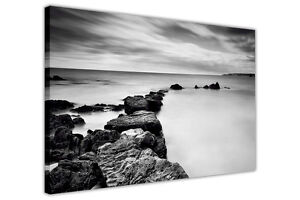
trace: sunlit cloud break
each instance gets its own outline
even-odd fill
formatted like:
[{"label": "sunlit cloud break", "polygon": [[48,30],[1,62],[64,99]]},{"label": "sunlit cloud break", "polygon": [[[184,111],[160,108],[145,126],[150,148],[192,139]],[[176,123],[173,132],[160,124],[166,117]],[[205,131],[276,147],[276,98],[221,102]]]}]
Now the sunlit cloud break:
[{"label": "sunlit cloud break", "polygon": [[169,73],[221,74],[228,73],[255,73],[255,30],[208,25],[193,22],[181,21],[170,19],[146,17],[126,14],[106,12],[97,12],[55,7],[51,7],[49,28],[50,34],[46,56],[50,61],[50,67],[124,71],[146,72]]}]

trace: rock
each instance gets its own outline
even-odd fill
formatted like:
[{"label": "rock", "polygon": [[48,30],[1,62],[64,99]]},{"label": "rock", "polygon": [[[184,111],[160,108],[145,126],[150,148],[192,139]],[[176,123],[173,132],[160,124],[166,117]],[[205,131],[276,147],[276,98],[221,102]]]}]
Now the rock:
[{"label": "rock", "polygon": [[212,89],[216,89],[216,90],[220,89],[219,83],[217,82],[214,84],[209,85],[209,88]]},{"label": "rock", "polygon": [[224,87],[224,89],[230,89],[230,87]]},{"label": "rock", "polygon": [[60,160],[67,159],[71,160],[72,159],[79,155],[80,151],[80,146],[83,136],[79,134],[72,134],[72,132],[69,128],[62,126],[58,128],[57,128],[55,132],[54,136],[52,136],[46,137],[45,146],[45,159],[46,163],[51,163],[56,162]]},{"label": "rock", "polygon": [[55,75],[51,78],[50,76],[50,80],[60,81],[63,80],[67,80],[57,75]]},{"label": "rock", "polygon": [[70,129],[74,128],[74,124],[72,119],[70,115],[66,114],[60,115],[47,114],[45,118],[45,123],[46,135],[48,135],[55,131],[58,127],[65,127]]},{"label": "rock", "polygon": [[207,89],[209,89],[209,87],[210,86],[206,85],[202,88]]},{"label": "rock", "polygon": [[156,136],[148,132],[144,132],[140,129],[127,131],[122,133],[120,139],[113,143],[107,143],[98,149],[97,157],[97,161],[107,179],[107,186],[115,186],[135,184],[178,179],[183,178],[188,178],[188,176],[179,164],[170,162],[165,159],[159,158],[155,152],[149,148],[141,146],[146,142],[146,144],[152,146],[153,142],[151,138]]},{"label": "rock", "polygon": [[196,85],[193,87],[196,89],[200,88]]},{"label": "rock", "polygon": [[73,119],[73,124],[76,125],[84,125],[85,123],[84,119],[80,117],[77,117]]},{"label": "rock", "polygon": [[45,108],[46,112],[55,112],[57,111],[69,109],[74,107],[74,104],[68,101],[64,100],[46,100],[45,103]]},{"label": "rock", "polygon": [[93,133],[93,131],[89,129],[87,131],[88,135],[89,134]]},{"label": "rock", "polygon": [[85,137],[84,138],[81,143],[81,153],[91,152],[89,151],[91,151],[96,153],[98,148],[104,144],[110,142],[114,142],[120,138],[120,133],[114,130],[96,130],[89,134]]},{"label": "rock", "polygon": [[157,92],[159,93],[163,93],[164,94],[168,92],[168,90],[164,90],[162,89]]},{"label": "rock", "polygon": [[104,112],[109,111],[120,111],[124,109],[124,105],[120,104],[119,105],[115,105],[109,104],[110,105],[102,104],[97,104],[93,105],[85,105],[72,109],[71,111],[79,113],[96,112],[100,111]]},{"label": "rock", "polygon": [[59,162],[57,167],[50,172],[46,172],[46,193],[52,194],[56,193],[76,191],[85,190],[89,190],[93,188],[93,187],[97,185],[102,188],[107,187],[106,180],[102,172],[97,163],[93,161],[79,160],[75,160],[71,161],[67,160],[63,160]]},{"label": "rock", "polygon": [[93,152],[87,152],[83,154],[78,157],[79,160],[95,160],[96,158],[96,154]]},{"label": "rock", "polygon": [[162,127],[154,112],[146,111],[137,111],[132,114],[119,117],[115,119],[110,120],[104,127],[105,129],[112,130],[117,130],[118,132],[122,132],[126,130],[138,128],[142,128],[145,131],[149,131],[154,134],[158,135],[162,129]]},{"label": "rock", "polygon": [[184,88],[178,84],[173,84],[175,85],[171,85],[170,88],[171,89],[176,90],[180,90]]},{"label": "rock", "polygon": [[143,110],[149,110],[149,105],[147,100],[142,96],[132,96],[134,97],[129,96],[124,99],[125,113],[130,114],[131,114],[136,111]]}]

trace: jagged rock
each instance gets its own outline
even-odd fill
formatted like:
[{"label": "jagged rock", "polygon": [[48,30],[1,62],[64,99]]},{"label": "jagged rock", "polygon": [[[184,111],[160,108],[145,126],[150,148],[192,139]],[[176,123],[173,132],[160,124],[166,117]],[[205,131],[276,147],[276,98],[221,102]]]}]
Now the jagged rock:
[{"label": "jagged rock", "polygon": [[154,134],[158,135],[162,129],[162,127],[154,112],[146,111],[137,111],[132,114],[119,117],[115,119],[110,120],[104,127],[106,129],[113,130],[117,130],[118,132],[122,132],[129,129],[141,128],[145,131],[149,131]]},{"label": "jagged rock", "polygon": [[77,117],[73,119],[73,124],[76,125],[84,125],[85,123],[84,119],[80,117]]},{"label": "jagged rock", "polygon": [[200,88],[196,85],[193,87],[196,89]]},{"label": "jagged rock", "polygon": [[65,127],[70,129],[74,128],[74,124],[72,119],[70,115],[66,114],[60,115],[47,114],[49,115],[46,115],[46,120],[45,125],[46,131],[46,135],[48,135],[52,133],[54,131],[59,127]]},{"label": "jagged rock", "polygon": [[110,142],[114,142],[120,138],[120,133],[114,130],[96,130],[89,134],[85,137],[84,138],[81,143],[81,153],[89,152],[92,151],[96,153],[98,148],[99,147],[104,144]]},{"label": "jagged rock", "polygon": [[180,85],[178,84],[174,84],[170,86],[170,89],[176,90],[180,90],[184,88]]},{"label": "jagged rock", "polygon": [[220,86],[218,82],[214,83],[216,84],[210,84],[209,87],[211,89],[216,89],[216,90],[220,89]]},{"label": "jagged rock", "polygon": [[51,163],[56,162],[63,159],[72,159],[79,155],[80,151],[80,144],[83,137],[82,135],[78,134],[72,134],[72,131],[68,128],[63,126],[56,129],[54,136],[52,136],[46,137],[45,146],[45,159],[46,163]]},{"label": "jagged rock", "polygon": [[92,152],[87,152],[83,154],[78,157],[79,160],[95,160],[96,158],[96,153]]},{"label": "jagged rock", "polygon": [[46,100],[45,102],[45,106],[46,112],[53,112],[63,110],[69,109],[74,107],[74,104],[68,101],[64,100]]},{"label": "jagged rock", "polygon": [[63,160],[58,163],[60,164],[50,172],[46,172],[45,176],[46,184],[46,192],[52,194],[56,193],[67,192],[92,189],[96,185],[102,188],[107,187],[106,179],[103,175],[101,170],[96,162],[92,161],[82,160],[75,160],[71,161],[67,160]]},{"label": "jagged rock", "polygon": [[[123,132],[120,139],[113,143],[107,143],[98,149],[97,157],[97,161],[107,179],[108,186],[116,186],[150,182],[170,180],[178,179],[183,178],[189,178],[185,172],[180,165],[176,163],[172,163],[164,159],[159,158],[155,152],[149,148],[145,149],[141,147],[141,138],[148,138],[148,132],[144,133],[140,130],[134,131],[130,131],[125,134]],[[142,137],[141,133],[145,135],[147,137]]]},{"label": "jagged rock", "polygon": [[120,110],[124,109],[124,105],[120,104],[119,105],[115,105],[109,104],[110,105],[104,104],[96,104],[94,105],[85,105],[72,109],[71,111],[79,113],[96,112],[100,111],[104,112],[109,111],[122,111]]}]

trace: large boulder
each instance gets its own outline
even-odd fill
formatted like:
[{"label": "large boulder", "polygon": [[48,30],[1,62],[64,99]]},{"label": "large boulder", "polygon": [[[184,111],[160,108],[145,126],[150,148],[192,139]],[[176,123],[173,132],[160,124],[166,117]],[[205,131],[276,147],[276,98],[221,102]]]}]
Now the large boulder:
[{"label": "large boulder", "polygon": [[89,151],[91,151],[96,153],[98,148],[99,147],[106,143],[110,142],[110,143],[114,142],[120,138],[120,133],[114,130],[96,130],[90,133],[85,137],[84,138],[81,143],[81,153],[91,152]]},{"label": "large boulder", "polygon": [[72,134],[72,131],[68,128],[63,126],[58,128],[57,129],[54,134],[55,135],[46,137],[45,144],[45,162],[50,164],[56,162],[60,160],[67,159],[71,160],[80,154],[80,146],[83,136],[79,134]]},{"label": "large boulder", "polygon": [[78,126],[83,125],[85,124],[85,123],[84,119],[80,117],[77,117],[73,119],[73,124],[76,125],[80,125]]},{"label": "large boulder", "polygon": [[96,162],[88,160],[75,160],[71,161],[67,160],[63,160],[59,162],[57,167],[50,172],[46,172],[45,176],[46,186],[46,192],[52,194],[56,193],[76,191],[92,189],[95,185],[102,188],[107,187],[106,178],[104,177],[100,168]]},{"label": "large boulder", "polygon": [[[170,162],[165,159],[159,158],[155,152],[151,148],[147,148],[148,145],[152,146],[153,142],[152,140],[155,136],[141,130],[142,129],[131,130],[121,134],[121,138],[113,143],[108,143],[100,147],[97,154],[97,161],[107,179],[107,186],[115,186],[135,184],[178,179],[183,178],[188,178],[187,174],[179,164]],[[146,147],[142,145],[146,143]]]},{"label": "large boulder", "polygon": [[178,84],[174,84],[170,86],[170,89],[176,90],[180,90],[184,88],[180,85]]},{"label": "large boulder", "polygon": [[74,128],[74,124],[72,119],[70,115],[66,114],[60,115],[55,115],[48,113],[47,115],[46,113],[45,120],[46,121],[45,123],[46,135],[48,135],[54,132],[57,128],[62,127],[62,126],[70,129]]},{"label": "large boulder", "polygon": [[121,116],[117,118],[110,120],[104,127],[105,129],[112,130],[117,130],[118,132],[122,132],[129,129],[141,128],[145,131],[149,131],[157,135],[161,133],[162,127],[160,122],[157,118],[154,112],[147,111],[141,110],[143,111],[137,111],[132,114],[128,115]]},{"label": "large boulder", "polygon": [[53,112],[63,110],[69,109],[74,107],[74,103],[68,102],[70,101],[62,100],[46,100],[45,102],[45,106],[46,112]]},{"label": "large boulder", "polygon": [[149,110],[149,106],[148,101],[142,96],[139,95],[135,96],[129,96],[124,99],[125,113],[130,114],[131,114],[136,111],[143,110]]}]

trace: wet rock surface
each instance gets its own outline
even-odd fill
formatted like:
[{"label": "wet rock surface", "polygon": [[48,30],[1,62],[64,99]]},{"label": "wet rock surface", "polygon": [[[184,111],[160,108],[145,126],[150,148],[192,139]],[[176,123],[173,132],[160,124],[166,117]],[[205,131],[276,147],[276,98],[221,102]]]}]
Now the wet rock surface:
[{"label": "wet rock surface", "polygon": [[114,143],[107,143],[98,149],[97,157],[97,161],[107,179],[107,186],[116,186],[152,182],[178,179],[183,178],[188,178],[187,174],[179,164],[170,162],[165,159],[159,158],[157,154],[152,149],[147,147],[155,145],[155,136],[149,132],[145,132],[141,129],[134,129],[136,130],[131,130],[121,133],[121,138]]},{"label": "wet rock surface", "polygon": [[68,102],[70,101],[62,100],[46,100],[45,102],[45,106],[46,112],[53,112],[63,110],[69,109],[74,107],[74,103]]},{"label": "wet rock surface", "polygon": [[129,115],[127,115],[121,116],[115,119],[110,120],[104,127],[105,129],[112,130],[117,130],[118,132],[122,132],[129,129],[141,128],[145,131],[150,131],[150,132],[155,134],[159,134],[162,129],[161,123],[160,122],[157,118],[154,112],[149,111],[145,111],[141,110],[143,111],[137,111]]},{"label": "wet rock surface", "polygon": [[46,172],[45,176],[45,182],[46,180],[45,186],[46,192],[51,194],[55,193],[68,192],[91,189],[96,185],[101,188],[107,187],[106,180],[100,168],[96,162],[88,160],[75,160],[71,161],[67,160],[63,160],[59,162],[57,167],[50,172]]},{"label": "wet rock surface", "polygon": [[120,111],[124,109],[124,105],[120,104],[119,105],[105,104],[97,104],[93,105],[85,105],[75,108],[70,111],[74,112],[81,113],[98,112],[115,111]]}]

